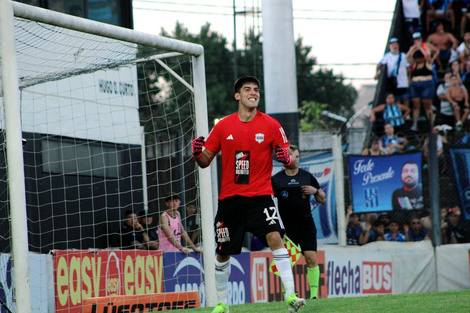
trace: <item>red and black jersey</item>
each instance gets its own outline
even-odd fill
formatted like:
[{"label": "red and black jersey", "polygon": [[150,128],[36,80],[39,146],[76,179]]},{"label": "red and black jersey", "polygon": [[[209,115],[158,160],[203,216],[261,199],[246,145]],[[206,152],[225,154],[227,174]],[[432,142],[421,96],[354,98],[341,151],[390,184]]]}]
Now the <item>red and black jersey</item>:
[{"label": "red and black jersey", "polygon": [[221,189],[219,199],[222,199],[236,195],[249,197],[273,194],[270,178],[272,170],[272,163],[273,149],[278,145],[287,148],[289,144],[284,132],[278,121],[264,113],[258,111],[255,117],[249,122],[241,122],[237,113],[227,116],[216,124],[209,135],[204,147],[215,154],[221,151],[222,157],[222,178]]}]

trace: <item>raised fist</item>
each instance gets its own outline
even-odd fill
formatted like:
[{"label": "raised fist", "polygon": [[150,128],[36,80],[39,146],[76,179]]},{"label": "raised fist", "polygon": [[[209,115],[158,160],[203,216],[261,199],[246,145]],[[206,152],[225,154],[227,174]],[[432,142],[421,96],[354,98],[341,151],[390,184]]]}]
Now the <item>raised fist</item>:
[{"label": "raised fist", "polygon": [[204,146],[205,142],[204,138],[205,137],[201,136],[192,140],[192,153],[195,158],[200,158],[202,155],[202,150]]},{"label": "raised fist", "polygon": [[286,148],[283,148],[279,145],[277,145],[276,148],[276,156],[278,161],[285,164],[289,164],[291,163],[291,159],[289,155],[289,153]]}]

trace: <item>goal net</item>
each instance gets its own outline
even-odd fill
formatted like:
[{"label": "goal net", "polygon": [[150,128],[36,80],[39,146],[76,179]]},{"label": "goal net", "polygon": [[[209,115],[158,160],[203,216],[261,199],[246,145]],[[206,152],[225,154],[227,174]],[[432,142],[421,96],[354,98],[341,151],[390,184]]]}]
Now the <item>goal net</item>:
[{"label": "goal net", "polygon": [[[104,296],[137,295],[178,291],[200,290],[203,296],[202,256],[193,253],[187,258],[180,252],[166,253],[139,246],[123,247],[123,226],[126,212],[135,213],[141,223],[149,221],[148,232],[155,232],[161,214],[166,210],[165,199],[168,194],[176,193],[182,202],[179,211],[184,226],[187,220],[186,205],[196,205],[197,244],[201,247],[207,244],[202,240],[201,215],[212,223],[212,212],[210,174],[198,169],[191,157],[191,140],[199,134],[207,134],[203,49],[198,45],[141,33],[7,1],[1,0],[1,27],[8,27],[8,15],[5,9],[11,6],[15,16],[11,18],[14,36],[8,35],[6,28],[1,34],[1,62],[0,177],[0,312],[30,312],[20,306],[31,301],[32,312],[81,312],[84,299]],[[181,268],[183,262],[197,264],[197,272]]]}]

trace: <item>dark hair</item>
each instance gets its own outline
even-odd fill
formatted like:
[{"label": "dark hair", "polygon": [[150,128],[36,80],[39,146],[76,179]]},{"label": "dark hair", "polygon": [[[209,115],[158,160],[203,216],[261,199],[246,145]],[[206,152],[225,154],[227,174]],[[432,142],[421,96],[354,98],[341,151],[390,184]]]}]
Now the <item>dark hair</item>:
[{"label": "dark hair", "polygon": [[124,216],[126,217],[131,214],[134,214],[134,211],[130,209],[128,209],[124,212]]},{"label": "dark hair", "polygon": [[377,136],[375,136],[371,138],[369,142],[369,148],[371,148],[374,143],[375,143],[379,144],[380,140]]},{"label": "dark hair", "polygon": [[422,51],[418,50],[415,52],[414,51],[413,58],[424,58],[424,53],[423,55]]},{"label": "dark hair", "polygon": [[239,93],[242,87],[245,83],[255,83],[258,87],[258,88],[260,87],[260,83],[258,79],[254,76],[248,75],[244,75],[237,79],[237,80],[234,85],[234,91],[235,93]]},{"label": "dark hair", "polygon": [[165,198],[165,202],[176,199],[180,200],[180,198],[178,194],[174,192],[170,192],[172,193],[167,194]]},{"label": "dark hair", "polygon": [[412,161],[407,161],[407,162],[403,164],[402,168],[403,170],[404,166],[409,165],[414,165],[418,166],[418,164],[416,162]]},{"label": "dark hair", "polygon": [[299,147],[293,144],[290,144],[289,148],[294,151],[298,151],[299,149],[297,148]]}]

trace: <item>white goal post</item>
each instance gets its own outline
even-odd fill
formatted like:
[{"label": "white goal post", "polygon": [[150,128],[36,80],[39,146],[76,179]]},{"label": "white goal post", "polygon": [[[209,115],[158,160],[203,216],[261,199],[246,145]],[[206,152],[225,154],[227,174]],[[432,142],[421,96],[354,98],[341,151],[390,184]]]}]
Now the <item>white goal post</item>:
[{"label": "white goal post", "polygon": [[[40,82],[53,81],[55,73],[40,72],[26,76],[18,71],[18,64],[21,57],[15,48],[17,42],[14,19],[17,18],[55,26],[65,29],[98,36],[133,44],[154,48],[173,55],[183,54],[191,56],[192,81],[188,82],[167,68],[168,73],[185,85],[193,92],[196,125],[195,130],[197,136],[206,136],[209,132],[208,128],[204,58],[203,47],[199,45],[131,30],[47,10],[6,0],[0,0],[0,19],[1,73],[0,81],[2,88],[1,96],[5,112],[4,125],[7,159],[10,216],[11,220],[12,246],[16,284],[15,291],[16,312],[31,312],[30,277],[28,259],[28,236],[26,206],[24,164],[22,141],[22,117],[20,109],[20,88]],[[214,242],[213,227],[213,196],[210,170],[198,168],[198,193],[201,206],[202,239],[204,254],[204,266],[206,305],[213,307],[216,303]],[[78,68],[71,69],[79,73],[86,73],[96,69]],[[165,56],[156,55],[151,58],[164,67],[165,65],[159,60]],[[103,61],[97,68],[110,66]],[[123,59],[121,64],[125,64],[129,60]],[[67,73],[59,73],[64,77]]]}]

